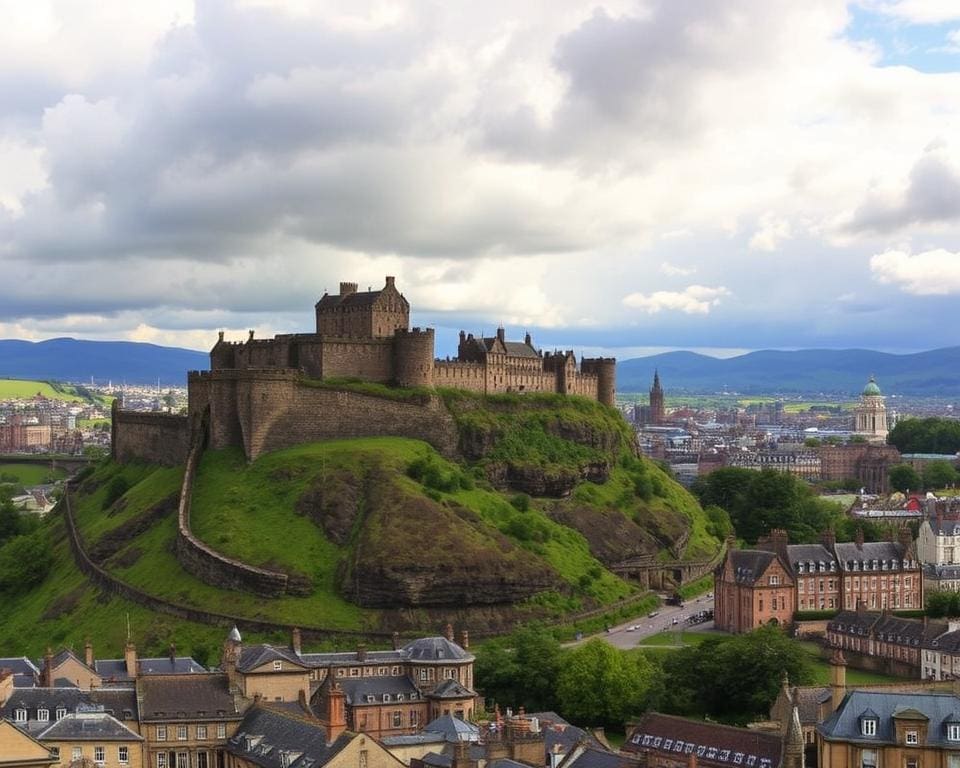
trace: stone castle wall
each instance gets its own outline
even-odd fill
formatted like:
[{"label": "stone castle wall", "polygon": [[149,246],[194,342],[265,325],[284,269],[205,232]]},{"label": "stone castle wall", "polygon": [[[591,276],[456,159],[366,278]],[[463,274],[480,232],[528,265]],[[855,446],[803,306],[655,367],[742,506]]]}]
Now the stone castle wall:
[{"label": "stone castle wall", "polygon": [[299,371],[285,370],[192,372],[189,377],[191,392],[191,412],[194,412],[193,392],[198,394],[197,408],[202,407],[204,396],[210,408],[210,447],[216,449],[235,445],[243,448],[248,459],[253,460],[265,452],[313,441],[355,437],[394,436],[425,440],[444,455],[452,456],[456,454],[457,430],[452,417],[439,397],[425,395],[399,400],[324,387],[313,387],[303,383]]},{"label": "stone castle wall", "polygon": [[185,462],[189,451],[189,423],[187,417],[163,413],[143,413],[119,410],[115,399],[112,412],[112,458],[121,463],[140,461],[167,466],[181,465]]}]

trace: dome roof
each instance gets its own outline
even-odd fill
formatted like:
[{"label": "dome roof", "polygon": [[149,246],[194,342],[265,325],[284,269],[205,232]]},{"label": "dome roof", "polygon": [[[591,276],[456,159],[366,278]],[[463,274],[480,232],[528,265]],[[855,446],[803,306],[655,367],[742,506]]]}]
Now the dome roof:
[{"label": "dome roof", "polygon": [[881,391],[875,380],[873,376],[871,376],[862,393],[865,396],[877,396],[881,395]]}]

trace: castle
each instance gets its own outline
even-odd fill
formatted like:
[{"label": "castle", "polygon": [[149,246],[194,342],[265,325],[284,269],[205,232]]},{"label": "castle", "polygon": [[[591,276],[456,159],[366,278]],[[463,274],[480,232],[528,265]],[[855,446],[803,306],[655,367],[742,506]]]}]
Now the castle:
[{"label": "castle", "polygon": [[396,288],[394,277],[387,276],[383,289],[359,291],[356,283],[341,282],[338,295],[325,293],[315,306],[316,332],[311,334],[283,334],[270,339],[255,339],[253,331],[245,342],[226,342],[222,334],[211,352],[211,371],[297,369],[312,379],[352,378],[407,387],[448,387],[488,394],[510,392],[553,392],[585,396],[613,406],[615,390],[615,358],[583,358],[579,366],[573,351],[545,353],[536,349],[528,332],[523,341],[507,341],[502,326],[493,337],[476,337],[461,330],[456,359],[435,360],[433,328],[409,328],[410,304]]},{"label": "castle", "polygon": [[[410,306],[389,275],[382,290],[358,291],[356,283],[341,283],[339,294],[325,294],[315,305],[316,333],[278,335],[271,339],[249,338],[241,342],[226,341],[222,332],[210,354],[210,370],[188,373],[188,416],[126,412],[114,405],[112,449],[116,461],[140,460],[174,466],[186,462],[192,439],[202,433],[209,448],[242,447],[249,461],[266,452],[307,442],[349,437],[396,436],[425,440],[443,455],[456,456],[458,435],[451,413],[431,389],[442,387],[482,393],[558,393],[583,396],[611,406],[615,403],[615,358],[583,358],[578,365],[573,351],[547,353],[536,349],[529,334],[522,341],[508,341],[502,328],[491,338],[461,332],[456,359],[435,360],[434,330],[409,327]],[[349,385],[344,379],[400,386],[393,397],[378,396]]]}]

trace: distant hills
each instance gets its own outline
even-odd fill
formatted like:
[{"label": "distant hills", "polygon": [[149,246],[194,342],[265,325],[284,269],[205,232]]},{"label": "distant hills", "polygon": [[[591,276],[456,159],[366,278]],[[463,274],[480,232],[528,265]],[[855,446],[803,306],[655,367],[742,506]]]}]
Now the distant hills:
[{"label": "distant hills", "polygon": [[[883,393],[919,396],[960,397],[960,346],[900,355],[861,349],[839,350],[758,351],[727,359],[719,359],[691,352],[673,352],[619,361],[617,389],[621,392],[647,392],[654,373],[658,369],[667,394],[735,392],[744,394],[859,395],[870,374],[875,374]],[[42,341],[0,340],[0,377],[82,382],[112,380],[117,383],[146,384],[185,386],[187,370],[205,370],[210,366],[207,352],[137,342],[76,340],[68,337]]]},{"label": "distant hills", "polygon": [[619,392],[646,392],[650,388],[655,369],[659,371],[662,384],[667,393],[715,393],[727,391],[745,394],[803,394],[858,395],[872,373],[885,394],[953,397],[960,396],[960,347],[949,347],[917,353],[899,355],[860,349],[838,350],[815,349],[792,351],[763,350],[725,359],[718,359],[691,352],[673,352],[619,361],[617,388]]},{"label": "distant hills", "polygon": [[57,338],[39,342],[16,340],[0,340],[0,377],[63,381],[88,383],[92,375],[98,384],[111,379],[114,383],[141,384],[157,384],[158,378],[162,386],[186,386],[187,370],[200,370],[209,368],[209,355],[204,352],[137,342],[111,341],[90,341],[67,338]]}]

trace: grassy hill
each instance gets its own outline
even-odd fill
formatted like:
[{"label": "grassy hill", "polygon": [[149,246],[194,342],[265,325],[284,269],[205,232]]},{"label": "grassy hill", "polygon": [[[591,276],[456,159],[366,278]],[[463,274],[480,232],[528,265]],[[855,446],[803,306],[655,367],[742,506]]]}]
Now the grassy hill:
[{"label": "grassy hill", "polygon": [[49,399],[73,402],[86,402],[86,398],[78,395],[72,386],[44,381],[0,378],[0,400],[13,399],[29,399],[39,394]]},{"label": "grassy hill", "polygon": [[[610,605],[637,590],[608,570],[613,562],[638,554],[695,560],[711,556],[719,547],[697,502],[653,463],[632,456],[630,430],[614,410],[578,398],[491,398],[443,393],[460,427],[461,462],[447,461],[425,442],[400,438],[369,438],[312,443],[269,453],[248,464],[239,449],[208,451],[202,456],[193,496],[192,526],[196,535],[217,550],[251,564],[293,573],[310,585],[307,594],[270,599],[206,584],[183,570],[175,557],[176,505],[183,469],[103,462],[84,480],[72,506],[87,552],[111,573],[153,595],[185,605],[279,623],[365,631],[434,627],[450,618],[479,632],[530,618],[562,618],[567,612]],[[43,584],[10,602],[17,618],[0,629],[0,652],[18,653],[18,634],[33,621],[43,642],[82,644],[83,635],[119,648],[126,616],[160,648],[168,635],[183,649],[208,647],[223,632],[162,617],[151,623],[149,612],[116,598],[103,599],[73,566],[61,521],[55,514],[46,524],[56,544],[56,567]],[[516,488],[546,488],[550,493],[522,493]]]}]

